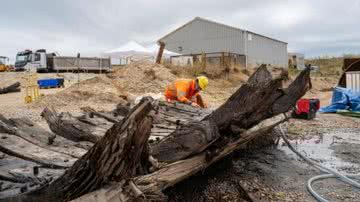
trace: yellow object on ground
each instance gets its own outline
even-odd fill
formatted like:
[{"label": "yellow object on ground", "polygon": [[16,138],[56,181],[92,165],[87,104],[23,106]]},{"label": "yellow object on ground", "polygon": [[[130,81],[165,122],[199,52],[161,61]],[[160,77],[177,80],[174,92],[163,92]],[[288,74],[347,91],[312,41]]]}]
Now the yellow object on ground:
[{"label": "yellow object on ground", "polygon": [[7,63],[9,59],[7,58],[9,57],[1,56],[0,57],[0,72],[3,72],[8,71],[8,67]]},{"label": "yellow object on ground", "polygon": [[30,96],[25,96],[25,103],[31,103],[32,101],[32,97]]},{"label": "yellow object on ground", "polygon": [[39,99],[40,97],[39,89],[37,81],[37,74],[35,73],[31,73],[27,75],[25,79],[26,79],[25,84],[25,103],[30,103],[34,101]]},{"label": "yellow object on ground", "polygon": [[2,64],[0,64],[0,72],[4,72],[8,70],[6,65]]}]

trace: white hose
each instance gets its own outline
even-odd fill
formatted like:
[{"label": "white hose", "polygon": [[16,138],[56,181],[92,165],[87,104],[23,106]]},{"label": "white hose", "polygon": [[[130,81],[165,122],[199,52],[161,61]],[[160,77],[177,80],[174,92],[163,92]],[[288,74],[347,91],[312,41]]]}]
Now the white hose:
[{"label": "white hose", "polygon": [[316,162],[306,157],[296,150],[290,143],[287,139],[283,130],[281,126],[278,128],[280,128],[281,136],[282,138],[289,148],[291,150],[301,158],[309,164],[327,174],[320,175],[310,178],[307,183],[307,188],[308,190],[318,201],[323,202],[329,202],[329,201],[320,196],[312,187],[312,183],[316,181],[321,179],[332,178],[336,178],[342,181],[355,187],[360,189],[360,183],[357,182],[349,178],[353,178],[360,177],[360,174],[352,174],[344,175],[335,170],[327,168]]}]

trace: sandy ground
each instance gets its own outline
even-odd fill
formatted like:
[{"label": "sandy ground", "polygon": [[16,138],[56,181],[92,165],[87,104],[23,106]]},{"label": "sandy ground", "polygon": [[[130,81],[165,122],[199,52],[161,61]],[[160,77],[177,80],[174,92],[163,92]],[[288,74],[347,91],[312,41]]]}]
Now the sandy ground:
[{"label": "sandy ground", "polygon": [[[15,82],[20,82],[22,85],[21,92],[17,92],[5,94],[0,94],[0,113],[6,117],[15,118],[23,117],[27,117],[36,122],[42,122],[41,119],[40,114],[44,108],[44,106],[40,107],[34,107],[34,103],[26,104],[25,101],[25,94],[24,83],[26,78],[28,74],[24,72],[0,72],[0,86],[2,87],[11,84]],[[40,89],[41,99],[42,99],[49,95],[56,94],[77,83],[78,81],[78,75],[71,73],[47,73],[43,74],[37,74],[38,79],[55,78],[65,78],[65,88]],[[79,78],[80,82],[97,76],[96,74],[80,74]],[[79,111],[79,106],[76,105],[70,106],[69,105],[68,110],[74,112]],[[62,110],[66,111],[67,109],[65,108]]]},{"label": "sandy ground", "polygon": [[321,106],[326,106],[330,104],[331,102],[332,92],[332,88],[336,86],[337,86],[338,80],[336,77],[323,77],[313,76],[312,79],[312,88],[305,96],[305,97],[312,98],[314,97],[320,99],[320,102]]},{"label": "sandy ground", "polygon": [[[300,160],[281,144],[275,148],[266,148],[247,151],[240,151],[200,174],[168,190],[170,201],[247,201],[238,182],[246,183],[255,194],[259,194],[264,201],[314,201],[305,188],[306,181],[311,177],[319,173]],[[9,118],[27,117],[45,127],[46,125],[39,115],[45,106],[55,107],[59,111],[65,111],[77,114],[81,106],[90,106],[97,109],[111,110],[118,102],[133,101],[136,97],[145,93],[161,94],[164,87],[170,80],[180,77],[190,77],[186,74],[175,75],[162,67],[152,66],[140,67],[135,65],[130,69],[106,75],[86,74],[80,75],[81,84],[79,88],[76,84],[78,75],[69,73],[63,74],[39,74],[39,78],[65,77],[65,88],[40,90],[40,93],[44,95],[40,101],[30,104],[24,104],[24,92],[4,94],[0,96],[0,113]],[[316,119],[311,121],[299,120],[292,120],[287,124],[289,136],[294,144],[312,158],[333,168],[349,173],[360,172],[360,163],[358,159],[360,144],[360,123],[359,119],[332,114],[319,114]],[[241,73],[222,78],[210,79],[210,86],[203,94],[211,108],[216,108],[228,98],[249,77]],[[315,184],[316,189],[325,196],[333,201],[357,201],[360,197],[358,190],[354,190],[334,180],[327,180]],[[320,98],[322,107],[328,105],[332,96],[331,89],[337,82],[336,78],[313,77],[313,88],[305,97],[311,98],[315,97]],[[23,82],[25,73],[11,73],[0,73],[0,86],[18,81]]]}]

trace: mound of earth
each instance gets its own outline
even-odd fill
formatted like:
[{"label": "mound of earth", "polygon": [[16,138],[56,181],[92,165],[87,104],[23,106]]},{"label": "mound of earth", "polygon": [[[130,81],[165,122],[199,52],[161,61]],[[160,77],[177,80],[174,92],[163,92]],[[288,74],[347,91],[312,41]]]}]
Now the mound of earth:
[{"label": "mound of earth", "polygon": [[78,84],[76,83],[65,89],[55,94],[47,95],[38,101],[32,104],[32,107],[40,107],[51,106],[60,107],[73,105],[78,107],[85,106],[97,106],[102,105],[124,103],[135,100],[139,96],[150,93],[157,94],[162,93],[167,84],[176,79],[176,76],[170,72],[170,70],[161,65],[147,63],[141,62],[143,63],[133,63],[115,70],[111,73],[105,75],[101,75],[82,81]]},{"label": "mound of earth", "polygon": [[[73,105],[78,107],[85,106],[91,106],[96,107],[100,105],[123,103],[135,101],[137,97],[145,95],[154,95],[161,98],[166,86],[178,78],[194,78],[194,76],[188,73],[174,74],[171,67],[167,67],[163,65],[143,62],[135,62],[126,66],[113,69],[113,72],[104,75],[100,75],[80,82],[80,84],[74,83],[68,88],[55,94],[47,95],[39,101],[31,106],[38,107],[53,106],[60,107]],[[243,73],[233,73],[223,78],[209,79],[209,87],[202,93],[205,99],[211,108],[216,107],[223,103],[241,84],[247,80],[248,76]]]},{"label": "mound of earth", "polygon": [[177,78],[170,70],[162,65],[149,63],[143,63],[135,62],[125,67],[116,69],[112,74],[108,74],[108,78],[114,81],[114,86],[115,84],[119,90],[126,91],[131,95],[141,95],[145,93],[162,93],[164,90],[167,84],[171,82]]},{"label": "mound of earth", "polygon": [[31,105],[35,107],[56,106],[56,107],[73,105],[78,107],[81,106],[102,105],[106,104],[123,103],[127,102],[120,96],[120,93],[116,87],[111,83],[113,82],[104,75],[100,75],[93,78],[89,79],[83,81],[78,84],[73,84],[68,88],[55,94],[47,95],[38,101]]}]

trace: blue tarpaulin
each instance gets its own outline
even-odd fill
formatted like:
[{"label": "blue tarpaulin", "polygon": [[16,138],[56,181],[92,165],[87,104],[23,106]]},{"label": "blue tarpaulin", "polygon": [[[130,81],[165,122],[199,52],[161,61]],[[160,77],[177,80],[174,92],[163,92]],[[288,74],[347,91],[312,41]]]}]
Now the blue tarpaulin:
[{"label": "blue tarpaulin", "polygon": [[331,103],[329,106],[320,108],[319,112],[330,113],[335,113],[339,110],[348,110],[356,112],[360,112],[360,92],[356,92],[350,89],[338,87],[337,87],[333,90],[333,94]]}]

